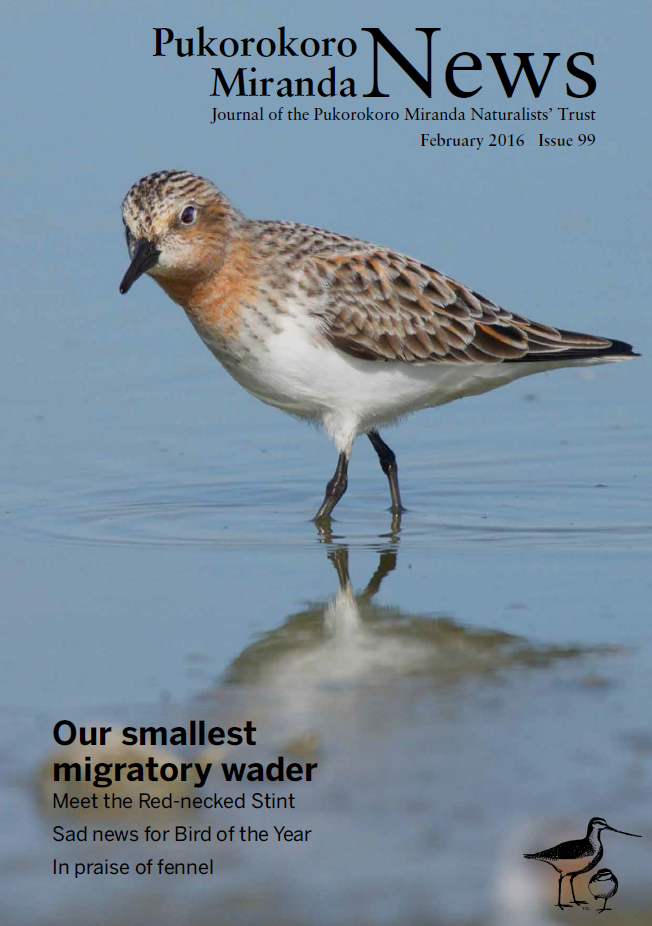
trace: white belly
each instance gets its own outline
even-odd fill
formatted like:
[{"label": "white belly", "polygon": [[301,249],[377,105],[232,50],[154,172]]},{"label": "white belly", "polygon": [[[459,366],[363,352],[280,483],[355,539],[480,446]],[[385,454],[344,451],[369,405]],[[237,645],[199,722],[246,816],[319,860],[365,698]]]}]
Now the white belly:
[{"label": "white belly", "polygon": [[483,393],[523,376],[569,365],[562,362],[491,364],[463,364],[438,361],[417,363],[366,361],[349,356],[330,346],[319,334],[315,323],[308,320],[305,327],[298,327],[296,318],[288,319],[280,333],[266,332],[266,337],[250,343],[237,357],[227,354],[216,344],[204,339],[209,348],[238,382],[256,397],[293,415],[319,422],[335,441],[339,450],[348,448],[357,435],[372,428],[395,423],[401,417],[419,409],[443,404],[464,396]]}]

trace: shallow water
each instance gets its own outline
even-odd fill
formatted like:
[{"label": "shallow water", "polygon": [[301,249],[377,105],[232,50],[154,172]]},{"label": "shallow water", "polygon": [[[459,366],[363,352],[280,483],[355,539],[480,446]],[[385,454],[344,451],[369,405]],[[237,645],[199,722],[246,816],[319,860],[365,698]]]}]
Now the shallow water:
[{"label": "shallow water", "polygon": [[[600,370],[588,379],[573,371],[538,377],[488,396],[416,416],[385,436],[398,454],[406,515],[392,523],[385,479],[367,442],[356,444],[348,492],[328,533],[310,522],[335,459],[324,437],[251,401],[190,343],[164,378],[161,364],[126,363],[118,383],[101,367],[82,391],[69,369],[61,373],[55,397],[36,388],[14,408],[12,456],[6,463],[0,546],[3,561],[6,641],[1,660],[2,903],[6,923],[84,923],[100,898],[106,922],[148,920],[210,922],[218,905],[221,923],[521,922],[520,915],[551,917],[556,884],[520,855],[584,832],[589,817],[602,813],[613,826],[644,835],[640,841],[607,833],[604,861],[620,875],[617,921],[649,913],[652,646],[649,634],[652,528],[649,413],[632,388],[639,374],[632,363]],[[306,844],[168,845],[158,858],[216,862],[212,877],[72,881],[51,875],[52,861],[113,857],[135,862],[152,854],[146,846],[53,845],[52,825],[97,824],[52,813],[48,777],[41,765],[53,755],[52,725],[64,716],[81,723],[172,724],[203,717],[215,724],[251,716],[261,733],[256,750],[233,752],[237,761],[270,761],[282,754],[320,763],[315,783],[267,785],[268,792],[297,795],[295,810],[205,811],[192,826],[288,825],[314,833]],[[250,794],[263,785],[222,787],[222,792]]]}]

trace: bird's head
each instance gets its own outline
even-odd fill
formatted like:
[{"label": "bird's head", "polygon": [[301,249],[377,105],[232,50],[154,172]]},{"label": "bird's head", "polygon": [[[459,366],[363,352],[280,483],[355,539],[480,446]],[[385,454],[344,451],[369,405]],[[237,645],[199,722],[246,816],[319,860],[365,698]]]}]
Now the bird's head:
[{"label": "bird's head", "polygon": [[177,170],[152,173],[135,183],[128,192],[122,203],[122,214],[131,263],[120,285],[120,293],[126,293],[142,273],[147,273],[162,283],[167,279],[180,281],[186,278],[197,280],[208,277],[220,269],[229,239],[242,217],[212,182],[190,172]]},{"label": "bird's head", "polygon": [[600,868],[596,873],[591,879],[591,881],[604,881],[613,880],[613,874],[611,870],[607,868]]},{"label": "bird's head", "polygon": [[588,827],[587,835],[591,835],[597,832],[599,834],[605,829],[620,833],[626,835],[634,836],[640,838],[639,834],[633,834],[615,829],[608,824],[604,818],[600,817],[593,817],[590,821]]}]

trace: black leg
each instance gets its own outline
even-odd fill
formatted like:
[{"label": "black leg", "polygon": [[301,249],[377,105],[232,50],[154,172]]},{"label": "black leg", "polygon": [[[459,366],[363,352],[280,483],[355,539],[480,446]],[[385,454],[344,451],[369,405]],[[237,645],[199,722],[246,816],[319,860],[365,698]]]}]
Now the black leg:
[{"label": "black leg", "polygon": [[576,905],[584,904],[588,903],[584,901],[578,901],[575,897],[573,885],[573,880],[576,875],[572,875],[570,878],[570,884],[573,901]]},{"label": "black leg", "polygon": [[337,466],[334,475],[327,485],[324,499],[315,517],[315,521],[319,521],[330,517],[332,510],[344,494],[346,490],[348,483],[347,473],[348,469],[348,456],[346,452],[342,451],[339,456]]},{"label": "black leg", "polygon": [[395,513],[399,513],[405,510],[402,506],[398,481],[398,468],[395,455],[391,449],[381,438],[377,431],[371,430],[367,435],[377,453],[382,470],[387,475],[389,483],[392,503],[391,510]]},{"label": "black leg", "polygon": [[566,907],[570,907],[572,905],[565,905],[561,903],[561,893],[562,883],[564,875],[562,873],[560,876],[559,882],[558,897],[558,901],[557,906],[561,909]]}]

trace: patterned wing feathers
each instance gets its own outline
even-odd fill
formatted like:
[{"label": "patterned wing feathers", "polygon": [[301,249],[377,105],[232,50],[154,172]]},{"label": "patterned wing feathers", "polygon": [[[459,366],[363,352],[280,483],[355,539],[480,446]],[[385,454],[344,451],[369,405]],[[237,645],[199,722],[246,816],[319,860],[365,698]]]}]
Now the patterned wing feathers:
[{"label": "patterned wing feathers", "polygon": [[630,346],[604,338],[555,329],[507,311],[483,296],[428,266],[406,256],[371,246],[356,247],[357,242],[346,241],[338,251],[334,243],[313,258],[313,273],[320,277],[327,294],[326,308],[321,312],[327,339],[341,351],[366,360],[415,362],[442,360],[461,363],[487,363],[586,358],[608,352],[631,353]]}]

